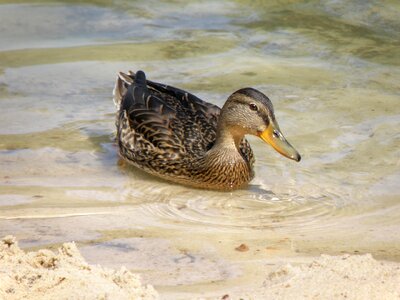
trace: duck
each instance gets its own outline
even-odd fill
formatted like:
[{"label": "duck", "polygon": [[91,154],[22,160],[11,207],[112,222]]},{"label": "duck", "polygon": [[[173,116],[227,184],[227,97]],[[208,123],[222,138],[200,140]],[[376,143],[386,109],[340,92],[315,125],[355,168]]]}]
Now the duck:
[{"label": "duck", "polygon": [[144,71],[118,73],[113,93],[114,103],[117,109],[116,118],[116,139],[119,155],[126,162],[150,174],[171,182],[197,188],[228,191],[246,187],[254,177],[254,154],[245,135],[253,135],[259,137],[274,148],[278,152],[289,159],[299,162],[301,157],[297,151],[286,139],[282,133],[276,120],[271,100],[260,91],[249,87],[239,89],[229,96],[222,108],[203,100],[188,92],[175,87],[147,80]]}]

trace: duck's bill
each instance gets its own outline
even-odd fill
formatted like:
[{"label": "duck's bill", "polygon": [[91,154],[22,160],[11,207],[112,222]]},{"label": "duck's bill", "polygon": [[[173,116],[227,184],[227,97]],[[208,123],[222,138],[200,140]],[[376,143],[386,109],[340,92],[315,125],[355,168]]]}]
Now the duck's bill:
[{"label": "duck's bill", "polygon": [[290,144],[285,138],[281,132],[277,123],[275,122],[269,125],[267,129],[260,133],[260,138],[264,141],[268,143],[278,152],[284,156],[290,159],[297,161],[297,162],[301,160],[301,156]]}]

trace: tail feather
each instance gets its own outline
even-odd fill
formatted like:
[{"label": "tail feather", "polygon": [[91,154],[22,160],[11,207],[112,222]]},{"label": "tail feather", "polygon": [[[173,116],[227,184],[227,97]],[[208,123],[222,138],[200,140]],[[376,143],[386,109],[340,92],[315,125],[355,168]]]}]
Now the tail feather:
[{"label": "tail feather", "polygon": [[140,70],[136,72],[135,77],[135,83],[138,85],[142,86],[146,86],[146,77],[144,72]]},{"label": "tail feather", "polygon": [[125,84],[130,85],[134,83],[134,79],[128,75],[122,72],[120,72],[119,71],[118,76]]},{"label": "tail feather", "polygon": [[139,70],[135,73],[130,71],[126,74],[122,72],[118,73],[115,86],[113,92],[113,100],[118,110],[127,108],[134,103],[144,103],[145,96],[147,98],[148,93],[146,77],[144,72]]},{"label": "tail feather", "polygon": [[118,110],[119,110],[122,100],[123,96],[125,95],[127,90],[123,83],[123,80],[120,79],[122,78],[118,75],[116,79],[116,82],[113,91],[113,101]]},{"label": "tail feather", "polygon": [[132,78],[126,74],[120,71],[117,75],[116,81],[113,92],[113,99],[114,103],[118,110],[120,109],[122,102],[123,99],[127,92],[129,86],[134,82]]}]

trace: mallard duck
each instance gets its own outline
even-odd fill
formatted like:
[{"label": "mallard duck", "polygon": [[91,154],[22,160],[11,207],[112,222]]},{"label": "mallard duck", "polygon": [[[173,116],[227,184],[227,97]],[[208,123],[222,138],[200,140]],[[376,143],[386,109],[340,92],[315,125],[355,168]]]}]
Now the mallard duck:
[{"label": "mallard duck", "polygon": [[174,87],[147,80],[144,71],[137,71],[136,74],[132,72],[118,74],[113,94],[117,112],[116,120],[117,134],[116,138],[120,156],[129,163],[149,173],[170,181],[194,187],[221,190],[231,190],[245,186],[254,176],[254,156],[251,148],[244,136],[248,134],[258,136],[283,155],[295,161],[300,161],[300,155],[288,142],[280,131],[270,99],[258,90],[251,88],[243,88],[230,95],[222,109],[215,105],[208,103],[185,91]]}]

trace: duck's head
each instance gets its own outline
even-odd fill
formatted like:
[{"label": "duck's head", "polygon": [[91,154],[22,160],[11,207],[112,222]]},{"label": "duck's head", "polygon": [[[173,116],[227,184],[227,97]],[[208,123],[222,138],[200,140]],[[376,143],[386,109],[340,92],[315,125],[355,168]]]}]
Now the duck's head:
[{"label": "duck's head", "polygon": [[221,111],[220,120],[220,124],[227,128],[235,136],[242,137],[246,134],[251,134],[259,137],[264,141],[268,143],[278,152],[286,157],[300,162],[301,157],[299,153],[293,148],[283,135],[275,118],[273,106],[269,98],[258,90],[251,88],[244,88],[235,92],[228,98]]}]

